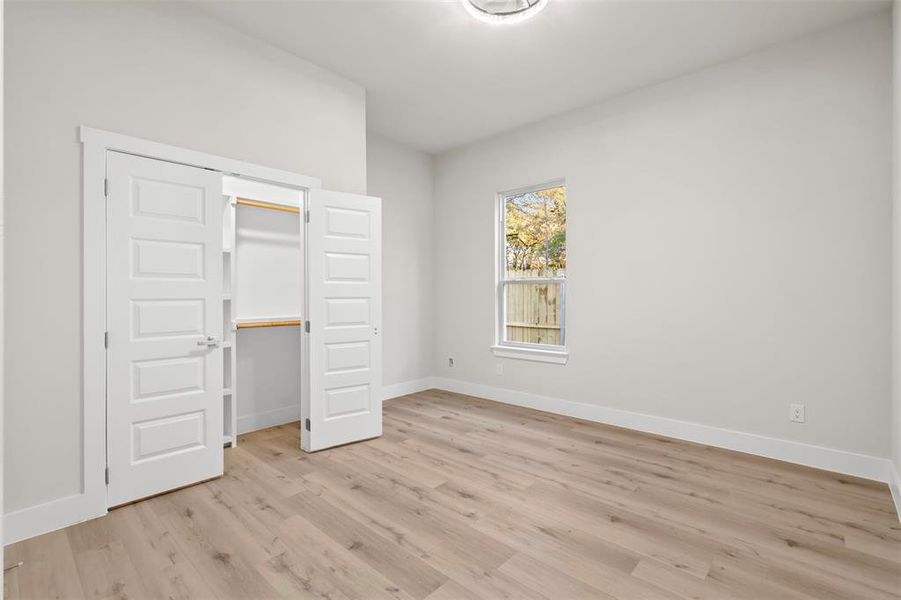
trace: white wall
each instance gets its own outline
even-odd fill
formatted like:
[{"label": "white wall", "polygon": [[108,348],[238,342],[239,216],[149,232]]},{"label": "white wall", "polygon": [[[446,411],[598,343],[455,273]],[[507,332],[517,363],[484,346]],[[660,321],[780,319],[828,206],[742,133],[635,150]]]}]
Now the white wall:
[{"label": "white wall", "polygon": [[[435,162],[436,375],[444,377],[882,457],[889,457],[891,287],[891,28],[887,13],[552,119],[439,156]],[[571,358],[566,366],[494,358],[489,351],[494,335],[494,193],[561,177],[566,179],[568,191],[568,330]],[[807,424],[789,423],[790,402],[807,404]],[[495,375],[495,362],[504,362],[503,376]]]},{"label": "white wall", "polygon": [[300,335],[297,327],[280,327],[276,328],[245,329],[238,332],[236,403],[238,434],[289,422],[300,420],[300,405],[301,383],[300,375],[301,347]]},{"label": "white wall", "polygon": [[[236,212],[236,270],[234,283],[237,318],[242,319],[282,316],[300,318],[303,294],[300,215],[238,206]],[[237,362],[236,401],[238,434],[300,419],[301,375],[301,332],[297,327],[279,328],[243,329],[235,333],[237,341]]]},{"label": "white wall", "polygon": [[431,376],[433,371],[434,315],[432,167],[430,156],[397,144],[370,132],[367,147],[368,194],[382,198],[383,280],[384,299],[383,306],[383,382],[385,386],[410,382]]},{"label": "white wall", "polygon": [[7,198],[6,327],[5,390],[6,512],[81,492],[81,324],[81,156],[75,128],[82,124],[318,177],[328,189],[365,193],[365,99],[363,89],[298,59],[265,46],[175,4],[101,3],[29,3],[9,3],[6,15],[6,194]]},{"label": "white wall", "polygon": [[[3,491],[4,487],[3,445],[4,400],[3,383],[4,379],[3,368],[3,361],[5,341],[3,327],[3,311],[5,290],[3,241],[5,232],[4,225],[4,159],[3,144],[4,134],[3,111],[0,109],[0,516],[4,511]],[[4,67],[3,69],[4,44],[3,39],[5,3],[0,0],[0,98],[3,98]],[[0,571],[0,589],[4,589],[3,582],[6,564],[4,560],[3,539],[3,519],[0,517],[0,564],[4,565],[4,570]]]},{"label": "white wall", "polygon": [[901,6],[897,0],[893,3],[894,79],[893,97],[894,119],[894,146],[892,167],[893,171],[893,304],[893,352],[892,371],[893,379],[892,402],[892,459],[895,471],[894,475],[896,479],[893,488],[896,503],[901,517],[901,480],[897,479],[901,476],[901,37]]}]

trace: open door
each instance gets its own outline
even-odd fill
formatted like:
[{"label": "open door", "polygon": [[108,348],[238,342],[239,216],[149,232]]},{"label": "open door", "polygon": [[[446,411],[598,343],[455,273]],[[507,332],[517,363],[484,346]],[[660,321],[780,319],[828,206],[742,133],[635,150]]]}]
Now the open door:
[{"label": "open door", "polygon": [[107,209],[108,303],[107,396],[108,506],[115,506],[223,474],[223,356],[219,341],[222,335],[222,219],[221,173],[110,151],[107,158],[108,186]]},{"label": "open door", "polygon": [[304,317],[308,325],[302,346],[302,448],[308,452],[379,436],[382,432],[381,262],[381,202],[379,198],[312,189],[307,197],[306,250],[306,311]]}]

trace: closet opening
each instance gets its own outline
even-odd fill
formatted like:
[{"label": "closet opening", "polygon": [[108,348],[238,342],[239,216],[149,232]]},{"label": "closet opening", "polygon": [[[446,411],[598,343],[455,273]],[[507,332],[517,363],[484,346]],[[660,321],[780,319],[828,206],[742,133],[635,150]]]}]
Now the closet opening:
[{"label": "closet opening", "polygon": [[241,433],[291,422],[303,421],[297,452],[312,451],[381,436],[381,204],[378,198],[322,190],[317,179],[93,129],[80,128],[84,152],[84,500],[84,518],[98,517],[114,506],[222,475],[226,448],[235,446]]},{"label": "closet opening", "polygon": [[235,447],[239,434],[300,420],[302,347],[303,305],[303,210],[306,191],[227,176],[223,180],[223,238],[229,251],[223,254],[231,266],[229,292],[223,296],[224,309],[227,313],[230,344],[226,366],[229,393],[223,396],[227,411],[232,417],[231,423],[225,423],[224,444]]}]

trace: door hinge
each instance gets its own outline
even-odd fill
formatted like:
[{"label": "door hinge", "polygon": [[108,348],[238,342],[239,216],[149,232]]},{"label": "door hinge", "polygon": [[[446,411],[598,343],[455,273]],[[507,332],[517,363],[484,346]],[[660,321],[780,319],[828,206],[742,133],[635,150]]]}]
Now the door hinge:
[{"label": "door hinge", "polygon": [[109,338],[109,333],[110,332],[106,331],[104,333],[104,348],[108,348]]},{"label": "door hinge", "polygon": [[309,333],[310,331],[310,322],[311,321],[307,320],[304,323],[304,329],[305,333]]},{"label": "door hinge", "polygon": [[310,215],[309,211],[304,211],[304,219],[305,223],[309,223],[310,221]]},{"label": "door hinge", "polygon": [[105,483],[108,485],[110,481],[109,468],[105,468]]},{"label": "door hinge", "polygon": [[311,431],[311,422],[309,418],[306,418],[305,421],[305,428],[307,431]]},{"label": "door hinge", "polygon": [[104,180],[104,196],[108,198],[109,188],[109,181],[106,177]]}]

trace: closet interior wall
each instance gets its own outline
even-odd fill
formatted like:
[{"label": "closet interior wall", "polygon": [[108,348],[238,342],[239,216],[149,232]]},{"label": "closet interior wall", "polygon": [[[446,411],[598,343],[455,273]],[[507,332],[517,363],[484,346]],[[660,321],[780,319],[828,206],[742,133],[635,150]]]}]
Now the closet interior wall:
[{"label": "closet interior wall", "polygon": [[302,222],[304,199],[304,191],[227,176],[223,183],[225,219],[223,253],[225,279],[223,301],[226,334],[223,357],[225,369],[224,390],[225,412],[224,439],[225,445],[234,445],[238,434],[300,419],[301,349],[303,290]]}]

